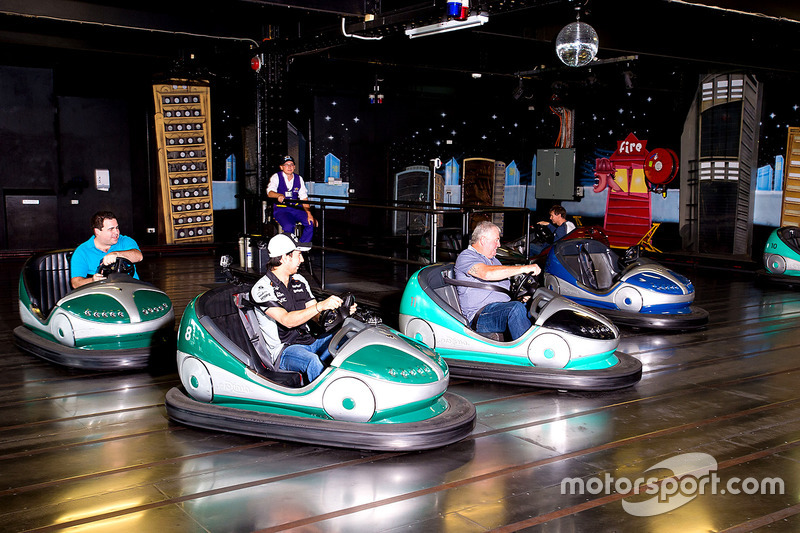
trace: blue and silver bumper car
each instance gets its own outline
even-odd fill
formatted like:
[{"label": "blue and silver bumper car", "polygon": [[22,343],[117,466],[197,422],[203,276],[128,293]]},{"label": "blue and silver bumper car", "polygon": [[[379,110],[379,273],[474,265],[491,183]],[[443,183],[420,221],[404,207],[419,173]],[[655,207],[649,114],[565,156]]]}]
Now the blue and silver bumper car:
[{"label": "blue and silver bumper car", "polygon": [[513,340],[494,339],[474,331],[461,314],[456,289],[453,283],[453,264],[437,264],[422,269],[411,276],[401,300],[399,325],[404,334],[423,343],[444,357],[454,377],[567,390],[611,390],[630,386],[641,380],[642,362],[626,354],[616,352],[619,342],[619,332],[612,322],[593,311],[543,289],[538,289],[530,299],[531,328],[520,338]]},{"label": "blue and silver bumper car", "polygon": [[616,325],[667,330],[690,330],[704,327],[708,321],[708,314],[704,309],[691,305],[695,295],[694,288],[689,279],[649,259],[640,257],[638,247],[629,248],[621,259],[608,247],[593,239],[573,239],[556,242],[548,254],[544,270],[544,286],[549,289],[576,302],[591,308],[611,319]]},{"label": "blue and silver bumper car", "polygon": [[800,228],[793,226],[786,226],[774,230],[770,235],[765,246],[763,257],[765,269],[759,272],[760,276],[772,281],[794,285],[800,284]]},{"label": "blue and silver bumper car", "polygon": [[255,310],[247,303],[248,285],[226,285],[201,294],[190,303],[183,315],[178,334],[177,362],[183,388],[172,388],[166,395],[167,414],[177,422],[202,428],[327,446],[375,450],[416,450],[443,446],[463,439],[474,429],[476,408],[464,398],[445,391],[449,381],[449,370],[443,359],[432,350],[384,325],[368,325],[353,318],[347,318],[331,340],[330,349],[333,359],[320,376],[310,383],[302,383],[302,374],[277,369],[263,346]]},{"label": "blue and silver bumper car", "polygon": [[144,368],[156,362],[155,358],[174,346],[174,311],[171,301],[165,293],[150,284],[137,280],[122,271],[132,269],[131,264],[122,258],[106,272],[107,279],[91,283],[72,291],[70,283],[70,265],[71,249],[35,255],[25,263],[19,280],[19,306],[22,325],[14,329],[15,342],[20,349],[52,362],[70,367],[93,370],[119,370]]}]

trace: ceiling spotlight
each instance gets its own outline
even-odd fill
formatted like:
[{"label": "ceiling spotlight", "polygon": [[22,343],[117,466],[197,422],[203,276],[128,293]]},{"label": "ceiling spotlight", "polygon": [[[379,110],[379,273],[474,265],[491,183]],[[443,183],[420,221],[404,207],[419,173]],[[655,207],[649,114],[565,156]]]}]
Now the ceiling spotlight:
[{"label": "ceiling spotlight", "polygon": [[488,22],[489,16],[482,13],[470,16],[464,20],[459,20],[453,19],[425,26],[411,28],[405,29],[405,34],[410,38],[415,38],[448,32],[480,26]]},{"label": "ceiling spotlight", "polygon": [[577,20],[565,26],[559,33],[556,39],[556,52],[559,58],[565,65],[573,67],[580,67],[589,63],[595,58],[599,45],[599,40],[596,32],[593,27],[579,20],[580,12],[578,9],[577,14]]},{"label": "ceiling spotlight", "polygon": [[381,79],[376,76],[373,89],[368,96],[370,104],[382,104],[384,101],[384,95],[381,90],[380,83],[384,79]]}]

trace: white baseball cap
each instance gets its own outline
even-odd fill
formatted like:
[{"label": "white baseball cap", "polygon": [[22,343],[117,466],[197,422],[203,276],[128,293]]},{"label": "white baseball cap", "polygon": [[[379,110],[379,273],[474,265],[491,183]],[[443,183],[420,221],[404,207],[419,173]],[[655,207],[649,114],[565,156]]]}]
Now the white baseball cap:
[{"label": "white baseball cap", "polygon": [[301,251],[308,251],[311,247],[311,243],[302,243],[298,242],[297,238],[294,234],[284,233],[280,233],[271,238],[268,244],[268,250],[270,258],[276,258],[291,253],[297,249]]}]

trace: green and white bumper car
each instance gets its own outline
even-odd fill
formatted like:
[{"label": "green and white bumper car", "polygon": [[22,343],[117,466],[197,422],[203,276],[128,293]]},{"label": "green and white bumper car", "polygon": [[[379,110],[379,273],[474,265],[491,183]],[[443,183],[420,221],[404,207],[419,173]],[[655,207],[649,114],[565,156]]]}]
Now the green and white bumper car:
[{"label": "green and white bumper car", "polygon": [[763,255],[765,269],[758,272],[760,276],[772,281],[794,285],[800,284],[800,228],[793,226],[786,226],[774,230],[770,235],[766,243]]},{"label": "green and white bumper car", "polygon": [[104,268],[107,279],[91,283],[72,291],[70,283],[70,261],[72,250],[62,250],[33,256],[24,264],[19,281],[19,306],[22,325],[14,329],[15,342],[20,349],[49,361],[69,367],[92,370],[122,370],[143,368],[157,362],[156,358],[174,346],[174,311],[172,303],[165,293],[152,285],[135,279],[125,272],[133,273],[132,263],[120,258],[116,264]]},{"label": "green and white bumper car", "polygon": [[459,441],[471,433],[475,423],[475,407],[464,398],[445,391],[449,381],[448,365],[432,350],[384,325],[370,326],[353,318],[347,318],[331,340],[330,349],[333,359],[320,376],[311,383],[303,383],[301,374],[276,368],[264,347],[254,309],[247,302],[250,285],[226,285],[201,294],[190,303],[183,315],[178,334],[177,362],[183,389],[173,388],[166,395],[167,414],[176,422],[208,429],[328,446],[375,450],[414,450],[438,447]]},{"label": "green and white bumper car", "polygon": [[531,299],[530,313],[532,320],[531,328],[520,338],[508,341],[492,339],[473,330],[461,314],[455,286],[447,282],[453,278],[453,264],[440,264],[423,268],[411,277],[401,298],[399,328],[406,336],[419,340],[444,357],[454,377],[568,390],[611,390],[630,386],[641,380],[642,363],[632,356],[616,351],[619,344],[619,331],[611,321],[591,310],[544,289],[537,289]]}]

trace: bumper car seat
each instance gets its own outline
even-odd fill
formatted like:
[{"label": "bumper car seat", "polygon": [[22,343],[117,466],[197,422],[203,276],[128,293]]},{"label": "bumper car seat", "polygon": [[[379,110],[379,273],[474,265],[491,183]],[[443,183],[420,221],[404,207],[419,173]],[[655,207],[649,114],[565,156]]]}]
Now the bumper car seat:
[{"label": "bumper car seat", "polygon": [[573,275],[582,285],[596,291],[604,291],[613,286],[621,270],[615,267],[615,262],[609,255],[606,247],[597,241],[587,241],[573,246],[565,246],[559,253],[559,260]]},{"label": "bumper car seat", "polygon": [[276,383],[290,387],[302,387],[302,377],[299,373],[285,371],[275,368],[269,356],[255,315],[256,311],[247,298],[248,294],[241,292],[242,288],[232,285],[227,290],[219,292],[212,298],[204,302],[203,309],[199,311],[205,314],[221,334],[215,336],[225,348],[238,357],[239,350],[234,350],[226,343],[231,343],[240,349],[249,359],[241,361],[260,375]]},{"label": "bumper car seat", "polygon": [[32,307],[39,310],[43,319],[47,318],[59,300],[68,294],[72,289],[71,285],[70,262],[72,250],[67,250],[44,254],[29,262],[25,270],[24,277]]},{"label": "bumper car seat", "polygon": [[782,240],[793,250],[798,253],[800,253],[800,228],[791,226],[790,227],[786,227],[779,230],[779,235]]},{"label": "bumper car seat", "polygon": [[[454,283],[455,279],[454,269],[451,265],[451,267],[439,269],[431,269],[432,274],[429,279],[429,286],[432,290],[431,296],[437,304],[471,330],[475,331],[474,325],[469,323],[463,315],[461,310],[456,287]],[[496,341],[504,341],[504,334],[498,332],[482,333],[476,331],[478,334]]]}]

